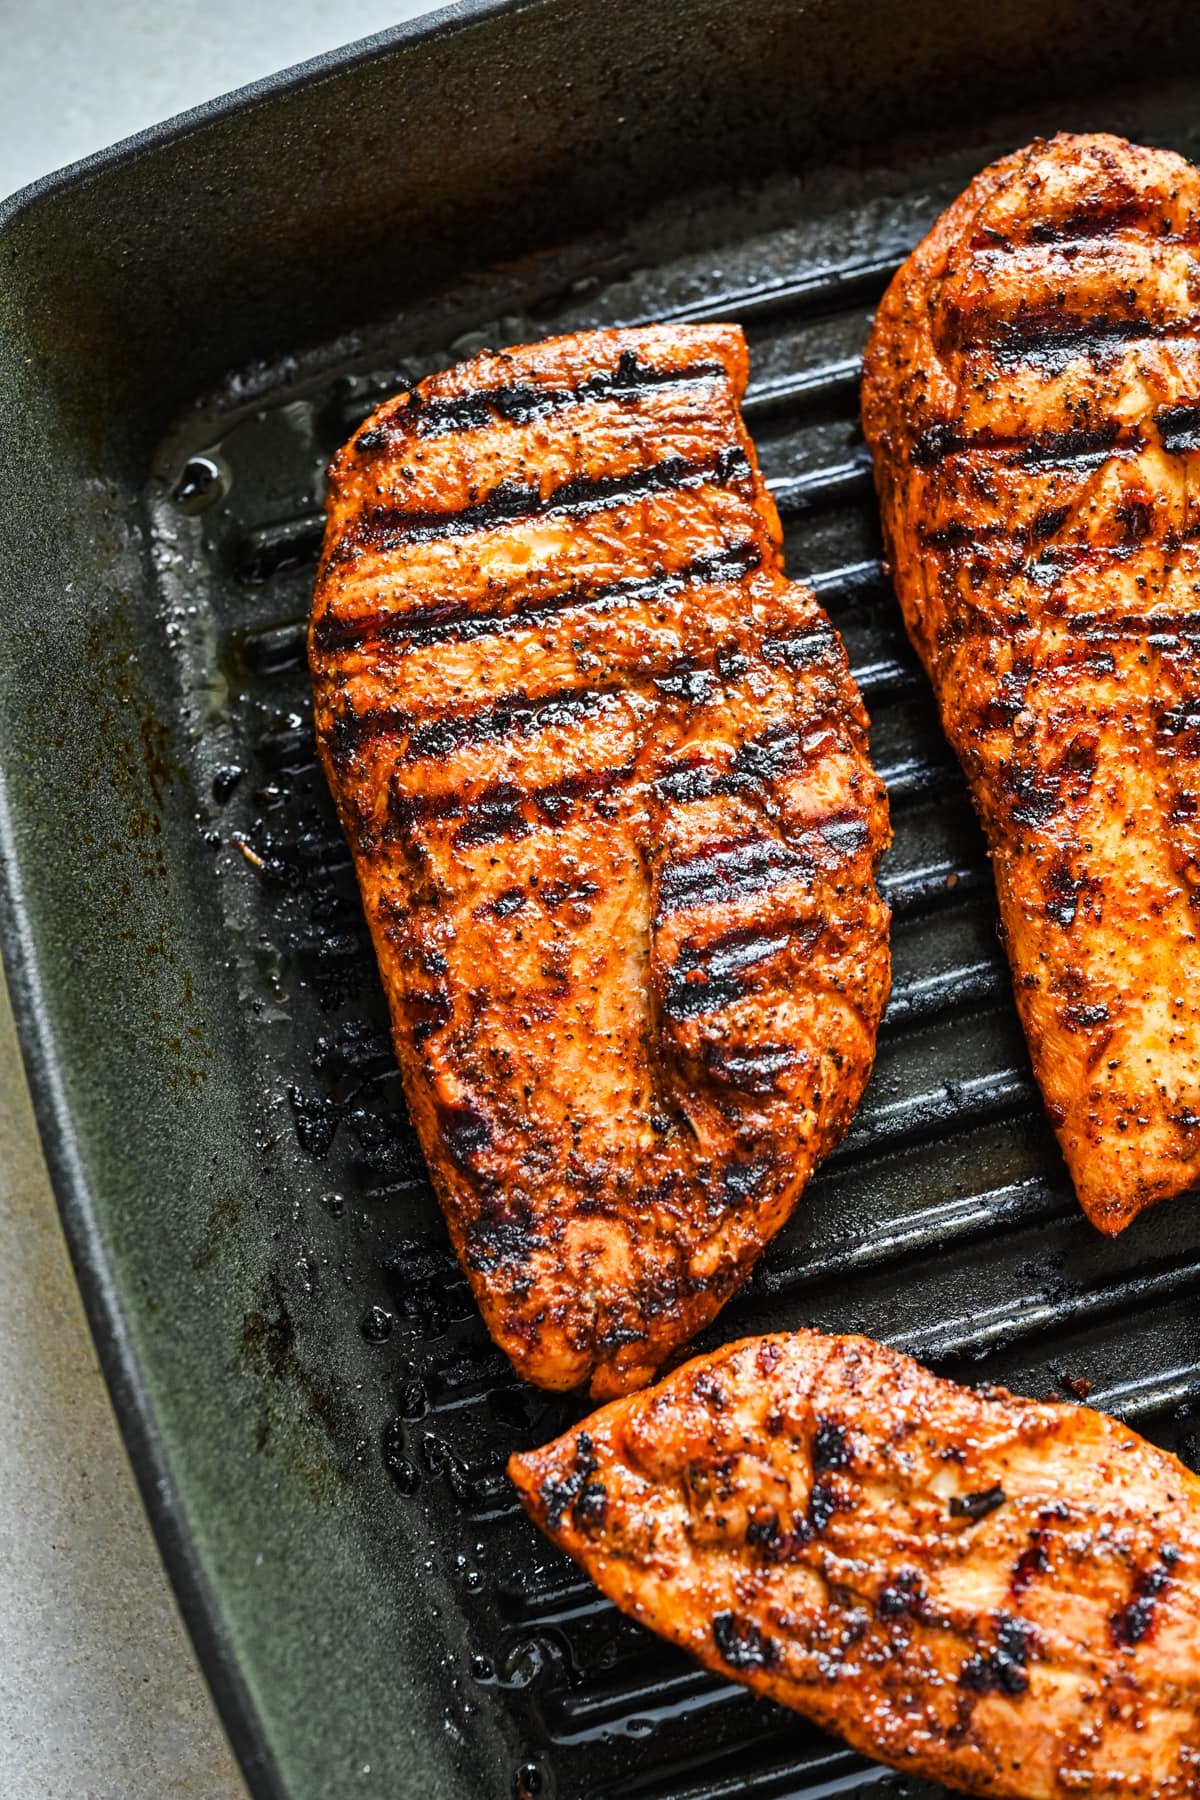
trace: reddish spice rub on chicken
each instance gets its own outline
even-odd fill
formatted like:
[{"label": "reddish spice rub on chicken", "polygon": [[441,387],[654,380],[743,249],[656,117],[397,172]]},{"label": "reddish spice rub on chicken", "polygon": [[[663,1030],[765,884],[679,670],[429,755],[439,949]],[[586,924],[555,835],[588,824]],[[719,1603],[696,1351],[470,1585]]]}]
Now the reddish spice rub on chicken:
[{"label": "reddish spice rub on chicken", "polygon": [[1200,172],[1176,156],[1099,134],[1042,140],[984,170],[896,275],[878,313],[866,357],[862,417],[874,457],[887,552],[907,626],[935,686],[946,731],[964,766],[991,845],[1003,930],[1035,1071],[1084,1210],[1104,1232],[1118,1232],[1144,1207],[1196,1184],[1200,1170],[1200,552]]},{"label": "reddish spice rub on chicken", "polygon": [[1047,1800],[1087,1794],[1093,1800],[1173,1800],[1200,1794],[1200,1481],[1178,1461],[1099,1412],[960,1388],[869,1339],[803,1332],[740,1342],[687,1364],[651,1390],[613,1403],[547,1447],[511,1458],[509,1472],[529,1513],[619,1607],[713,1668],[837,1731],[857,1749],[914,1774],[981,1794]]},{"label": "reddish spice rub on chicken", "polygon": [[310,641],[320,751],[353,853],[392,1015],[408,1103],[460,1257],[492,1334],[524,1377],[563,1390],[589,1379],[597,1396],[635,1388],[717,1311],[793,1208],[813,1167],[845,1131],[870,1070],[888,980],[887,917],[873,875],[888,834],[885,793],[866,760],[866,719],[839,640],[811,592],[781,574],[780,526],[738,411],[748,360],[741,331],[728,326],[595,332],[474,359],[395,398],[369,419],[333,463]]}]

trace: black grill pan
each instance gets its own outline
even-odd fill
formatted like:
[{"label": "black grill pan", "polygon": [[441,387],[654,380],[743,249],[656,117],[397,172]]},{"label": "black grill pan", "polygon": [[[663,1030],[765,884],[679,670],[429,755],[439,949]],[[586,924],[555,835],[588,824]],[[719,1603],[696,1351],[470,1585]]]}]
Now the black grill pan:
[{"label": "black grill pan", "polygon": [[790,572],[811,579],[843,634],[873,717],[873,752],[891,792],[897,839],[883,875],[894,909],[895,989],[859,1121],[701,1347],[750,1331],[808,1324],[867,1330],[959,1378],[1090,1397],[1196,1463],[1200,1368],[1200,1212],[1192,1199],[1164,1206],[1109,1243],[1082,1220],[1037,1103],[998,945],[988,861],[887,585],[857,414],[857,370],[872,308],[897,262],[981,164],[1042,130],[1103,127],[1200,155],[1200,40],[1190,4],[1004,0],[984,10],[866,0],[543,0],[460,8],[234,97],[17,196],[0,219],[0,565],[7,608],[0,658],[5,950],[31,1081],[69,1240],[146,1504],[255,1796],[603,1800],[756,1800],[898,1792],[910,1784],[691,1665],[618,1616],[523,1519],[502,1474],[506,1452],[564,1429],[581,1406],[520,1386],[487,1339],[456,1266],[407,1124],[349,863],[314,759],[303,645],[326,459],[381,395],[474,349],[607,322],[739,319],[753,349],[747,416],[785,520]]}]

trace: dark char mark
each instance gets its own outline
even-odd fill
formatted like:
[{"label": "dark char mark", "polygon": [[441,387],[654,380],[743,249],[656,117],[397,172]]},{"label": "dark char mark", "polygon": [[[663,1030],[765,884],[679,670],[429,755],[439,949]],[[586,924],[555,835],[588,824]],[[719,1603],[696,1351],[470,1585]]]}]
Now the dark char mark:
[{"label": "dark char mark", "polygon": [[703,382],[729,380],[724,364],[714,360],[680,368],[658,368],[639,362],[635,351],[622,352],[615,369],[595,373],[571,388],[550,388],[530,382],[518,382],[457,396],[439,396],[417,390],[383,423],[363,430],[355,441],[356,451],[368,455],[393,442],[396,435],[413,431],[423,437],[436,437],[485,427],[499,420],[512,425],[523,425],[572,406],[605,399],[635,400],[662,386],[691,386]]},{"label": "dark char mark", "polygon": [[729,1611],[723,1611],[714,1615],[712,1629],[717,1650],[725,1663],[733,1669],[744,1670],[770,1669],[779,1661],[779,1647],[775,1641],[765,1636],[756,1624]]},{"label": "dark char mark", "polygon": [[688,858],[664,864],[659,877],[659,910],[661,915],[710,904],[716,904],[770,890],[794,878],[811,880],[815,872],[815,861],[810,853],[795,849],[778,839],[761,837],[713,845]]},{"label": "dark char mark", "polygon": [[807,843],[803,849],[774,838],[758,837],[713,844],[689,857],[664,864],[659,875],[658,920],[677,911],[722,904],[776,888],[795,878],[812,883],[820,866],[827,866],[830,851],[839,863],[850,860],[866,843],[870,834],[867,820],[857,813],[832,814],[805,832]]},{"label": "dark char mark", "polygon": [[461,747],[498,741],[514,734],[529,735],[560,725],[572,724],[606,708],[617,690],[609,688],[559,690],[532,700],[519,693],[457,712],[422,720],[403,708],[369,708],[358,714],[348,708],[334,719],[331,747],[336,761],[346,759],[364,744],[386,737],[409,734],[407,747],[399,762],[399,767],[423,760],[443,760]]},{"label": "dark char mark", "polygon": [[797,1053],[791,1045],[763,1043],[739,1049],[732,1045],[705,1043],[703,1055],[704,1064],[714,1078],[743,1093],[764,1094],[774,1090],[779,1076],[796,1063]]},{"label": "dark char mark", "polygon": [[1001,436],[985,430],[964,435],[945,422],[933,423],[917,435],[911,451],[911,463],[916,468],[930,468],[952,455],[968,451],[1008,456],[1013,466],[1038,470],[1071,467],[1085,470],[1098,467],[1114,453],[1134,454],[1146,447],[1143,435],[1137,427],[1123,429],[1119,421],[1113,419],[1095,427],[1050,431],[1032,436]]},{"label": "dark char mark", "polygon": [[534,701],[516,695],[465,713],[458,713],[425,722],[412,730],[402,762],[406,764],[425,759],[442,760],[463,747],[498,741],[515,734],[526,735],[576,723],[608,707],[614,697],[610,690],[591,689],[582,692],[568,689]]},{"label": "dark char mark", "polygon": [[884,1619],[921,1618],[925,1603],[925,1590],[923,1578],[918,1569],[906,1568],[899,1571],[894,1581],[880,1592],[877,1603],[879,1617]]},{"label": "dark char mark", "polygon": [[1010,1577],[1010,1590],[1015,1598],[1020,1598],[1036,1577],[1049,1572],[1050,1562],[1046,1547],[1047,1533],[1040,1528],[1033,1533],[1030,1544],[1019,1554]]},{"label": "dark char mark", "polygon": [[821,1419],[814,1434],[811,1456],[814,1471],[843,1470],[851,1467],[852,1457],[848,1436],[844,1427],[832,1420]]},{"label": "dark char mark", "polygon": [[1152,236],[1156,243],[1193,243],[1192,233],[1179,234],[1160,229],[1157,216],[1149,214],[1143,195],[1131,193],[1120,195],[1089,195],[1078,199],[1069,213],[1058,219],[1032,219],[1015,231],[1003,233],[988,225],[979,228],[970,244],[972,252],[1004,252],[1034,244],[1050,247],[1108,237],[1122,230],[1135,229]]},{"label": "dark char mark", "polygon": [[1155,422],[1158,428],[1163,449],[1170,455],[1183,455],[1200,450],[1200,403],[1181,403],[1161,408],[1155,413]]},{"label": "dark char mark", "polygon": [[676,958],[666,971],[663,1009],[666,1016],[677,1023],[727,1007],[745,992],[749,973],[784,950],[792,941],[794,925],[787,923],[768,934],[755,927],[735,928],[706,945],[685,939]]},{"label": "dark char mark", "polygon": [[670,598],[690,586],[721,585],[738,581],[761,564],[760,550],[750,540],[706,554],[675,570],[661,569],[647,578],[630,577],[609,583],[576,586],[509,609],[487,609],[467,600],[449,600],[414,613],[383,612],[342,620],[327,611],[314,628],[314,647],[322,653],[373,643],[402,641],[411,649],[452,638],[465,640],[539,625],[560,613],[574,608],[607,610],[618,605],[647,603]]},{"label": "dark char mark", "polygon": [[950,1498],[949,1507],[951,1516],[968,1518],[974,1521],[981,1520],[1005,1503],[1007,1496],[1002,1486],[997,1485],[989,1489]]},{"label": "dark char mark", "polygon": [[534,788],[523,787],[514,782],[495,782],[469,794],[454,792],[442,795],[414,794],[393,784],[389,798],[389,813],[392,825],[403,833],[419,822],[470,815],[457,834],[457,842],[466,845],[517,839],[528,836],[538,823],[557,824],[580,800],[601,799],[632,782],[635,772],[633,762],[618,767],[585,772]]},{"label": "dark char mark", "polygon": [[507,1195],[483,1194],[478,1217],[469,1226],[466,1237],[466,1263],[473,1271],[494,1273],[499,1266],[515,1273],[526,1268],[533,1254],[545,1246],[545,1238],[527,1200]]},{"label": "dark char mark", "polygon": [[763,658],[769,663],[780,663],[794,671],[804,671],[823,661],[840,664],[843,656],[841,643],[832,626],[826,622],[817,622],[799,634],[786,639],[770,638],[764,640],[762,646]]},{"label": "dark char mark", "polygon": [[1154,1622],[1155,1604],[1169,1582],[1172,1568],[1179,1559],[1179,1550],[1168,1544],[1162,1549],[1158,1566],[1141,1574],[1135,1581],[1133,1595],[1129,1603],[1110,1619],[1110,1631],[1114,1644],[1120,1647],[1134,1647],[1148,1635]]},{"label": "dark char mark", "polygon": [[1026,1667],[1035,1637],[1034,1629],[1028,1621],[1005,1614],[997,1614],[996,1640],[992,1647],[976,1651],[963,1666],[959,1675],[960,1685],[982,1695],[997,1692],[1015,1697],[1028,1690],[1029,1678]]},{"label": "dark char mark", "polygon": [[[1145,226],[1147,215],[1146,204],[1140,195],[1129,195],[1119,198],[1099,197],[1078,204],[1071,214],[1059,220],[1033,220],[1026,228],[1023,241],[1051,246],[1110,236],[1121,230]],[[1156,233],[1157,241],[1163,241],[1160,234]]]},{"label": "dark char mark", "polygon": [[338,560],[350,560],[367,550],[386,551],[407,542],[430,541],[516,523],[525,519],[565,514],[576,516],[611,509],[653,494],[695,486],[733,487],[750,479],[750,464],[740,445],[733,443],[714,456],[693,462],[675,453],[654,464],[621,474],[571,477],[543,496],[540,486],[504,479],[485,499],[456,511],[409,511],[396,507],[383,507],[364,515],[346,534],[337,549]]},{"label": "dark char mark", "polygon": [[441,1139],[456,1167],[465,1172],[469,1172],[474,1159],[491,1146],[493,1139],[493,1128],[486,1116],[477,1109],[465,1104],[438,1106],[438,1116]]},{"label": "dark char mark", "polygon": [[[655,781],[655,790],[663,798],[686,804],[723,794],[756,793],[783,779],[804,761],[804,745],[800,734],[790,723],[780,722],[742,743],[727,768],[691,762],[669,768]],[[809,730],[818,722],[814,715],[805,720]],[[698,676],[702,674],[714,681],[708,671],[695,671]]]},{"label": "dark char mark", "polygon": [[1161,326],[1143,318],[1080,317],[1051,306],[1025,309],[1015,316],[988,321],[981,332],[964,340],[963,348],[988,348],[1002,367],[1034,362],[1049,372],[1057,372],[1079,357],[1098,367],[1117,358],[1130,343],[1175,335],[1188,329],[1193,322],[1182,318]]},{"label": "dark char mark", "polygon": [[[547,1526],[552,1531],[558,1530],[567,1511],[575,1505],[592,1481],[600,1465],[594,1455],[593,1441],[587,1432],[581,1430],[576,1436],[574,1461],[570,1472],[560,1481],[548,1478],[541,1488],[541,1498],[547,1509]],[[600,1494],[603,1498],[604,1490],[601,1486]]]},{"label": "dark char mark", "polygon": [[806,1516],[808,1528],[813,1535],[820,1535],[825,1531],[834,1516],[841,1508],[841,1500],[833,1486],[823,1477],[816,1480],[811,1488]]},{"label": "dark char mark", "polygon": [[1094,613],[1079,613],[1065,621],[1072,634],[1092,641],[1140,639],[1144,637],[1151,646],[1165,645],[1171,639],[1200,637],[1200,610],[1190,613],[1131,614],[1110,617]]}]

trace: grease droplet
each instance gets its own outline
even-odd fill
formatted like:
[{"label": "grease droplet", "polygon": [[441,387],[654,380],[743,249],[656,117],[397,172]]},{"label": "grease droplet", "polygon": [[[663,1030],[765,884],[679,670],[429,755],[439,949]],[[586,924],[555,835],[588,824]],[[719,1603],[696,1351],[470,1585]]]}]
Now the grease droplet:
[{"label": "grease droplet", "polygon": [[191,514],[198,513],[214,503],[224,493],[225,483],[221,468],[213,458],[208,456],[194,456],[187,461],[175,490],[174,498],[183,510]]},{"label": "grease droplet", "polygon": [[365,1340],[370,1343],[381,1343],[387,1340],[392,1332],[394,1321],[392,1314],[379,1305],[372,1305],[364,1315],[360,1323],[360,1330]]}]

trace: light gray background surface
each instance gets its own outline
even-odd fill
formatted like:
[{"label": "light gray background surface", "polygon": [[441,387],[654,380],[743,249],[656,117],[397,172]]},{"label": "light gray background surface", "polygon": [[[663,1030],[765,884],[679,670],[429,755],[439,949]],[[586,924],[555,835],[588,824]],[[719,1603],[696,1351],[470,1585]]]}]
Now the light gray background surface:
[{"label": "light gray background surface", "polygon": [[[173,1602],[115,1426],[68,1260],[35,1131],[6,994],[0,976],[0,1800],[244,1800],[245,1793]],[[279,68],[431,9],[420,1],[290,0],[287,6],[250,0],[203,0],[181,8],[127,0],[0,0],[0,195],[145,126]]]}]

